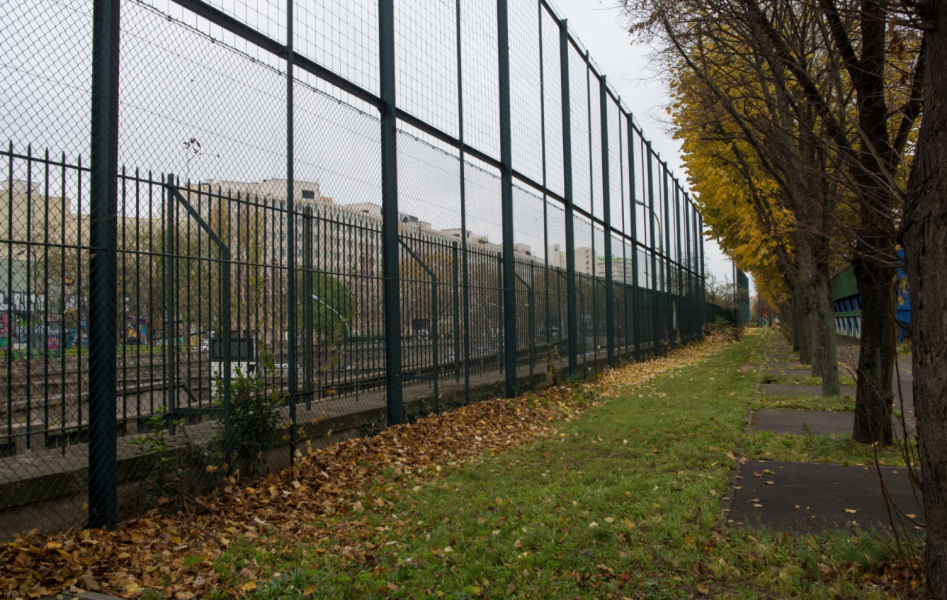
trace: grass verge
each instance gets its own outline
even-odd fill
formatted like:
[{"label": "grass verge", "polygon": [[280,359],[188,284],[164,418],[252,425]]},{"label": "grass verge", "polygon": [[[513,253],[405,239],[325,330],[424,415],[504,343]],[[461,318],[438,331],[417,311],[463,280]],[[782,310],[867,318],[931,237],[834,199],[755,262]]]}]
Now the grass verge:
[{"label": "grass verge", "polygon": [[[746,457],[781,461],[814,462],[848,465],[866,465],[875,463],[875,454],[872,448],[854,441],[850,434],[820,435],[811,434],[807,435],[779,434],[767,431],[751,431],[747,436],[743,447]],[[877,452],[878,463],[887,466],[905,466],[901,447],[896,445],[886,448],[879,448]],[[911,440],[911,448],[916,448],[916,442]]]},{"label": "grass verge", "polygon": [[[285,539],[272,533],[267,540],[239,538],[212,562],[223,584],[255,599],[308,598],[637,598],[664,599],[700,597],[747,598],[883,598],[894,589],[887,566],[892,557],[883,538],[849,531],[799,537],[756,531],[732,531],[723,526],[720,504],[737,449],[744,441],[743,426],[758,375],[745,365],[758,365],[763,357],[765,334],[751,334],[741,343],[725,347],[710,359],[638,386],[617,383],[606,390],[610,400],[561,425],[535,443],[444,470],[439,476],[410,488],[391,503],[361,505],[357,515],[340,515],[333,523],[345,535]],[[910,587],[895,592],[910,597]]]},{"label": "grass verge", "polygon": [[762,392],[757,397],[752,406],[754,411],[766,408],[832,411],[854,412],[855,406],[855,398],[847,395],[837,396],[771,396]]},{"label": "grass verge", "polygon": [[[762,384],[780,384],[803,385],[821,385],[822,382],[821,377],[813,376],[804,376],[784,375],[769,373],[764,373],[760,380]],[[840,386],[850,386],[854,387],[856,383],[854,379],[847,375],[839,375],[839,382]]]}]

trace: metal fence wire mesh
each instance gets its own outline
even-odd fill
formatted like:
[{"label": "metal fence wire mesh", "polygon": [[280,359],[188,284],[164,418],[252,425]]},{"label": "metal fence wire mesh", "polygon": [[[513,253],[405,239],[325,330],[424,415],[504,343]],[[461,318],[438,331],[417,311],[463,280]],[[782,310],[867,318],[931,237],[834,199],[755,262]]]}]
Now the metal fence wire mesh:
[{"label": "metal fence wire mesh", "polygon": [[209,492],[226,472],[251,477],[293,463],[300,445],[365,434],[454,406],[549,384],[549,370],[583,377],[624,361],[644,359],[700,337],[705,316],[701,215],[560,16],[543,0],[457,0],[453,1],[139,0],[38,0],[4,5],[0,13],[0,69],[2,73],[0,243],[0,536],[78,526],[108,526],[147,509],[173,507],[183,494]]}]

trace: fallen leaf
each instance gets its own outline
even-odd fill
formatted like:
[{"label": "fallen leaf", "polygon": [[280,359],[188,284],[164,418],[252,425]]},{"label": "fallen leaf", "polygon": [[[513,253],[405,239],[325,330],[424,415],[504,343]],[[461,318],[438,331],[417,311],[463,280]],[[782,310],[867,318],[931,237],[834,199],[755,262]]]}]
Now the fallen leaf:
[{"label": "fallen leaf", "polygon": [[[388,507],[407,491],[424,485],[443,469],[500,452],[537,439],[566,437],[553,429],[554,423],[570,421],[608,397],[616,385],[643,386],[647,381],[716,352],[722,344],[711,341],[684,347],[671,356],[607,371],[599,383],[583,385],[588,394],[579,403],[571,386],[558,386],[510,399],[489,399],[390,428],[372,436],[345,440],[318,449],[304,440],[306,450],[291,467],[250,481],[231,465],[204,466],[200,469],[222,473],[220,486],[207,496],[188,496],[188,510],[178,512],[175,497],[161,496],[163,511],[140,515],[114,531],[96,530],[66,531],[43,536],[37,531],[4,544],[0,557],[0,598],[11,595],[3,582],[21,583],[20,568],[51,574],[82,574],[49,576],[32,587],[30,593],[55,597],[73,585],[89,591],[99,591],[99,582],[126,596],[139,596],[144,588],[155,589],[162,597],[180,599],[193,592],[197,598],[223,585],[215,566],[216,560],[230,545],[247,542],[267,554],[279,539],[301,540],[319,538],[333,540],[344,556],[361,561],[380,545],[397,544],[405,525],[395,516],[378,528],[359,519],[340,519],[339,514],[357,513],[357,504]],[[265,572],[252,561],[240,579],[251,592]],[[375,539],[356,542],[362,530],[380,534]],[[135,583],[135,593],[123,592],[125,583]],[[623,518],[626,532],[635,528],[635,523]],[[314,589],[307,588],[298,595],[316,594]],[[184,560],[191,557],[198,559],[185,568]],[[513,504],[498,497],[497,506]],[[234,593],[247,593],[235,584]]]}]

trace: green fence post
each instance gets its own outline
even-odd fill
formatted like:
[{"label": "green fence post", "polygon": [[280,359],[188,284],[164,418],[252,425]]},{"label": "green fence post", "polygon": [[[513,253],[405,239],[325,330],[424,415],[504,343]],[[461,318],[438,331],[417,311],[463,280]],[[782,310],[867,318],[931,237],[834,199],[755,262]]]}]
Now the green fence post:
[{"label": "green fence post", "polygon": [[314,375],[313,352],[313,300],[312,296],[313,246],[313,207],[306,205],[303,210],[303,292],[301,296],[303,307],[303,345],[304,393],[306,397],[306,410],[311,410],[313,395],[313,379]]},{"label": "green fence post", "polygon": [[91,119],[90,287],[89,300],[89,468],[88,483],[89,526],[115,528],[117,521],[117,451],[116,392],[117,230],[118,123],[120,19],[120,0],[95,0],[93,7],[93,19]]},{"label": "green fence post", "polygon": [[382,211],[382,255],[386,374],[386,416],[388,426],[400,424],[404,421],[404,411],[401,380],[401,347],[399,301],[399,243],[397,156],[397,121],[396,104],[394,11],[393,0],[379,0],[379,37],[381,116]]},{"label": "green fence post", "polygon": [[657,261],[655,240],[656,219],[654,209],[654,186],[653,167],[654,155],[650,142],[646,142],[647,164],[648,193],[649,227],[649,235],[652,271],[652,283],[650,297],[650,301],[652,316],[651,330],[652,344],[652,357],[656,357],[658,350],[658,327],[659,319],[657,299],[658,292]]},{"label": "green fence post", "polygon": [[[700,292],[701,314],[705,316],[706,314],[705,308],[706,304],[706,279],[705,266],[704,243],[702,215],[698,213],[698,231],[697,233],[699,241],[700,279]],[[703,339],[703,319],[702,317],[701,328],[701,339]]]},{"label": "green fence post", "polygon": [[461,221],[461,271],[463,290],[462,324],[463,346],[464,392],[465,403],[470,403],[470,337],[469,322],[470,310],[468,276],[469,259],[467,243],[466,204],[465,153],[464,131],[462,47],[461,22],[461,0],[455,0],[455,28],[457,86],[458,135],[459,155],[460,193]]},{"label": "green fence post", "polygon": [[576,287],[573,188],[572,173],[571,112],[571,102],[569,80],[569,37],[567,20],[563,19],[559,22],[560,44],[560,59],[563,139],[563,172],[565,211],[565,223],[567,266],[567,312],[568,333],[569,375],[575,375],[577,370],[577,357],[578,329]]},{"label": "green fence post", "polygon": [[625,113],[627,131],[628,155],[628,166],[630,181],[630,196],[632,247],[632,267],[633,273],[632,277],[633,317],[634,355],[636,362],[641,360],[641,337],[640,316],[639,312],[641,295],[638,273],[639,268],[638,261],[639,242],[637,231],[637,210],[635,164],[635,149],[634,144],[635,132],[632,113]]},{"label": "green fence post", "polygon": [[669,176],[667,164],[659,160],[659,162],[662,166],[663,176],[663,190],[664,188],[663,200],[665,217],[664,221],[665,237],[664,259],[665,265],[665,274],[664,278],[665,294],[665,308],[666,312],[664,320],[665,325],[666,337],[668,341],[668,349],[673,347],[672,323],[673,313],[673,305],[671,280],[671,240],[670,217]]},{"label": "green fence post", "polygon": [[298,383],[297,360],[297,336],[296,307],[297,299],[295,283],[296,279],[296,266],[294,176],[294,68],[293,55],[294,21],[293,10],[294,0],[286,0],[286,21],[287,25],[286,44],[286,136],[286,161],[287,183],[286,197],[287,223],[287,318],[289,351],[288,356],[289,371],[288,376],[288,398],[290,422],[290,440],[289,449],[291,466],[295,460],[298,433],[297,422],[297,389]]},{"label": "green fence post", "polygon": [[609,365],[615,366],[615,328],[613,276],[612,267],[612,232],[610,200],[610,165],[608,137],[608,100],[606,76],[600,75],[600,113],[603,191],[603,216],[605,224],[605,238],[604,242],[605,262],[607,361]]},{"label": "green fence post", "polygon": [[510,58],[509,21],[507,0],[497,0],[498,49],[499,69],[499,100],[502,202],[504,315],[503,314],[506,382],[506,397],[510,398],[516,395],[517,333],[513,209],[512,166],[512,147],[510,83]]},{"label": "green fence post", "polygon": [[453,325],[452,329],[455,382],[459,383],[460,379],[460,312],[459,289],[459,261],[458,244],[452,241],[452,287]]}]

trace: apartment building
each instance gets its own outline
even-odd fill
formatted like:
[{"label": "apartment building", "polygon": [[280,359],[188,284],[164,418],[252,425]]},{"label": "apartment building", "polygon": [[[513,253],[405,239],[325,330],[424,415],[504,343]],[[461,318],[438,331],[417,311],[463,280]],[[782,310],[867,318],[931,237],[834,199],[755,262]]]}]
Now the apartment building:
[{"label": "apartment building", "polygon": [[[574,249],[575,269],[577,274],[581,274],[590,275],[597,274],[595,255],[590,247],[580,247]],[[558,243],[548,246],[547,251],[550,267],[554,267],[565,271],[567,268],[567,252]],[[601,275],[604,276],[604,269]]]},{"label": "apartment building", "polygon": [[[304,254],[306,236],[311,235],[313,269],[339,273],[380,277],[381,261],[381,208],[379,204],[364,202],[341,204],[322,194],[319,182],[293,181],[293,196],[297,215],[295,221],[296,232],[295,239],[296,265],[301,266],[307,263]],[[204,204],[219,196],[241,199],[261,215],[256,233],[264,243],[263,255],[267,263],[284,264],[291,250],[288,245],[287,180],[272,179],[258,182],[220,181],[209,180],[198,184],[205,195]],[[426,247],[428,252],[436,248],[448,249],[462,240],[464,233],[459,229],[436,230],[429,222],[409,213],[399,213],[400,231],[406,244]],[[502,246],[489,241],[487,236],[466,231],[467,247],[487,252],[502,253]],[[529,245],[517,244],[514,250],[518,258],[536,260]],[[237,219],[235,212],[230,210],[230,219]]]}]

